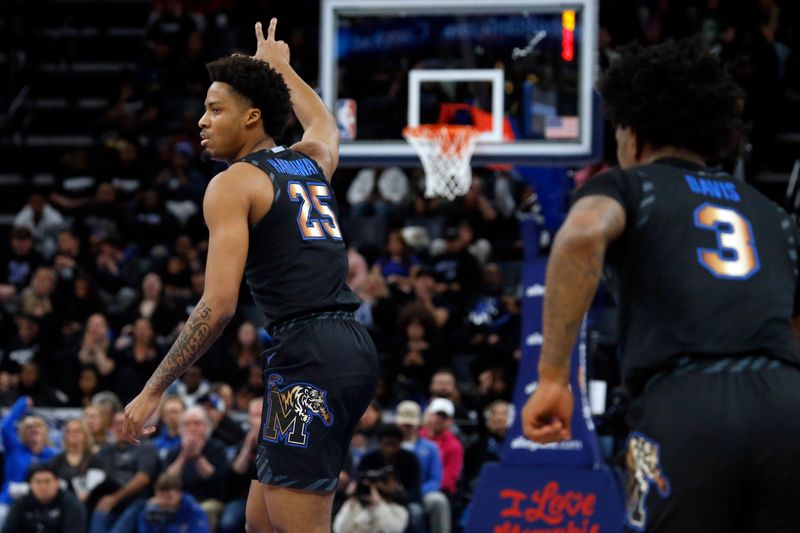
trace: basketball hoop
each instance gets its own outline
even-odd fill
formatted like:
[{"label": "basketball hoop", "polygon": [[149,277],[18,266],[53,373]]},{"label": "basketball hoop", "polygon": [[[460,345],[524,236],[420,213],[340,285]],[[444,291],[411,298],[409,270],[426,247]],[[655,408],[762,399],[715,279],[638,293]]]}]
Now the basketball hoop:
[{"label": "basketball hoop", "polygon": [[403,135],[419,156],[425,172],[425,196],[429,198],[439,196],[452,200],[457,196],[465,195],[469,190],[471,182],[471,169],[470,162],[480,130],[470,126],[442,124],[430,124],[404,128]]}]

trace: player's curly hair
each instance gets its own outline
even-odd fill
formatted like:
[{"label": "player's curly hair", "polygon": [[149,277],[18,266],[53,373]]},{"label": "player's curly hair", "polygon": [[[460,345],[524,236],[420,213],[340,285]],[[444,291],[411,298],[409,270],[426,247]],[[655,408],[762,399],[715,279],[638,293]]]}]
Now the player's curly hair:
[{"label": "player's curly hair", "polygon": [[216,60],[207,64],[207,70],[212,82],[222,82],[228,84],[241,96],[248,100],[252,106],[260,110],[263,127],[266,134],[275,139],[282,133],[286,126],[292,111],[290,99],[290,91],[281,74],[264,62],[242,54],[234,54]]},{"label": "player's curly hair", "polygon": [[744,94],[715,58],[698,39],[685,39],[643,48],[635,44],[623,48],[619,59],[610,66],[598,83],[598,89],[603,97],[606,116],[615,127],[629,127],[635,131],[640,149],[646,143],[654,147],[677,146],[694,152],[709,160],[715,160],[727,154],[738,142],[741,127],[740,114]]}]

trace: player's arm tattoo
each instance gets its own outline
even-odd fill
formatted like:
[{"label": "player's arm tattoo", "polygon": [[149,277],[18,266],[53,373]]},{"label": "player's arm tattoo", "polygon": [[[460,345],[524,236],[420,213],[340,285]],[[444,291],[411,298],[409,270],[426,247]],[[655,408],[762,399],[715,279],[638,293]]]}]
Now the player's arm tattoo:
[{"label": "player's arm tattoo", "polygon": [[562,379],[568,379],[571,352],[585,314],[597,289],[603,270],[605,252],[609,243],[620,235],[625,225],[625,212],[619,204],[607,197],[577,204],[554,243],[547,269],[546,291],[544,301],[543,334],[544,340],[539,361],[558,371]]},{"label": "player's arm tattoo", "polygon": [[178,337],[171,348],[147,383],[146,388],[154,392],[161,393],[168,387],[187,369],[206,352],[220,334],[231,319],[233,315],[222,314],[208,306],[202,299],[192,312]]}]

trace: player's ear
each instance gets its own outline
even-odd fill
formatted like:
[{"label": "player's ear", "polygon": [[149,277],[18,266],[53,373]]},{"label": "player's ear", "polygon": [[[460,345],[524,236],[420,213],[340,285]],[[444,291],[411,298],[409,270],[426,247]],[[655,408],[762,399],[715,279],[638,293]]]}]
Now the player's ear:
[{"label": "player's ear", "polygon": [[257,124],[261,119],[261,110],[257,108],[248,108],[245,115],[246,117],[246,126],[253,126]]}]

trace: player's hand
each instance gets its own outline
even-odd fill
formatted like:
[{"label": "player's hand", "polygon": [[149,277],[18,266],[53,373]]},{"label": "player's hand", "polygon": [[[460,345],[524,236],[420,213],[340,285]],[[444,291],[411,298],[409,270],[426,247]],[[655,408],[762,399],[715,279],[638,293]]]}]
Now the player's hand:
[{"label": "player's hand", "polygon": [[290,51],[288,45],[283,41],[276,41],[275,36],[277,21],[275,17],[270,20],[266,38],[265,38],[261,22],[256,22],[255,29],[257,44],[257,50],[254,58],[268,63],[273,66],[284,61],[287,65],[290,60]]},{"label": "player's hand", "polygon": [[573,395],[567,384],[549,381],[539,382],[535,390],[526,403],[522,411],[521,420],[524,435],[529,439],[542,444],[571,439],[571,420],[574,404]]},{"label": "player's hand", "polygon": [[124,408],[125,418],[122,433],[122,439],[128,443],[140,445],[139,437],[148,435],[153,433],[156,429],[154,425],[144,426],[154,415],[161,401],[161,394],[156,394],[145,389]]}]

